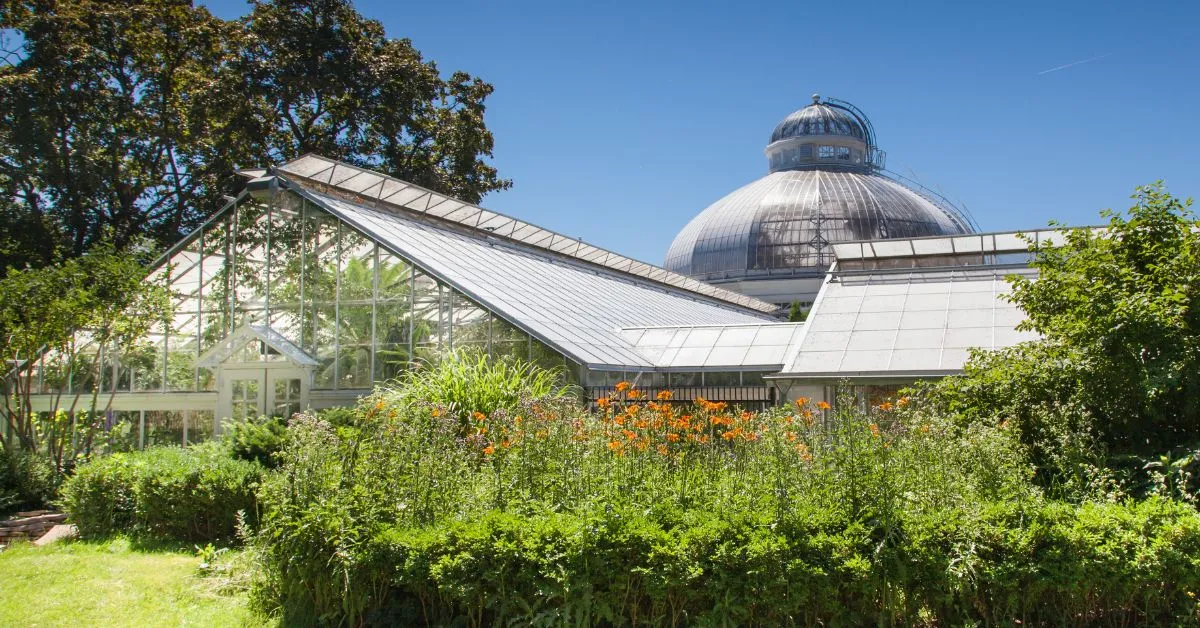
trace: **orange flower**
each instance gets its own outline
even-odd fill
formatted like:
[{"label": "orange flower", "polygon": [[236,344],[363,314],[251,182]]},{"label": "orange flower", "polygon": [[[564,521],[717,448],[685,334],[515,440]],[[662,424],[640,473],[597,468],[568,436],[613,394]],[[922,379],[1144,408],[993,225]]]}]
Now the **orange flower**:
[{"label": "orange flower", "polygon": [[657,446],[657,450],[659,454],[664,456],[668,455],[669,451],[668,447],[661,444]]},{"label": "orange flower", "polygon": [[910,403],[910,396],[904,396],[897,400],[897,407],[904,407]]},{"label": "orange flower", "polygon": [[795,402],[798,408],[803,408],[807,405],[809,401],[809,397],[799,397]]},{"label": "orange flower", "polygon": [[673,395],[672,391],[666,390],[661,390],[657,395],[657,399],[662,401],[666,401],[671,399]]},{"label": "orange flower", "polygon": [[504,440],[500,443],[501,448],[506,449],[510,448],[511,447],[511,443],[508,439]]},{"label": "orange flower", "polygon": [[627,440],[633,440],[637,438],[637,434],[629,430],[622,430],[622,434],[624,435]]},{"label": "orange flower", "polygon": [[821,410],[828,410],[832,407],[827,402],[823,401],[819,401],[816,406]]},{"label": "orange flower", "polygon": [[795,441],[797,437],[795,433],[791,432],[787,432],[785,438],[790,442],[791,442]]},{"label": "orange flower", "polygon": [[894,405],[890,402],[885,402],[879,405],[879,409],[883,411],[889,411],[893,409]]},{"label": "orange flower", "polygon": [[608,448],[612,451],[618,451],[623,448],[623,444],[619,441],[610,441],[608,444]]},{"label": "orange flower", "polygon": [[625,417],[623,416],[616,416],[613,420],[614,423],[622,427],[625,423]]},{"label": "orange flower", "polygon": [[634,389],[630,389],[627,394],[629,399],[640,399],[646,397],[646,392]]},{"label": "orange flower", "polygon": [[434,418],[438,417],[441,415],[441,411],[439,408],[436,408],[432,409],[431,414]]},{"label": "orange flower", "polygon": [[494,446],[490,445],[489,445],[483,449],[483,453],[486,455],[492,455],[495,451],[495,450]]},{"label": "orange flower", "polygon": [[626,381],[622,381],[615,384],[615,388],[617,392],[624,392],[630,388],[630,383]]},{"label": "orange flower", "polygon": [[807,446],[803,443],[798,443],[794,448],[800,456],[803,461],[808,462],[812,461],[812,457]]},{"label": "orange flower", "polygon": [[675,443],[673,442],[678,442],[680,437],[677,433],[672,432],[666,435],[666,439],[670,442]]},{"label": "orange flower", "polygon": [[596,403],[599,408],[603,409],[607,409],[611,403],[611,399],[608,397],[603,397],[598,399]]},{"label": "orange flower", "polygon": [[878,425],[873,423],[868,426],[871,432],[874,437],[879,437],[880,431]]},{"label": "orange flower", "polygon": [[486,414],[485,416],[482,412],[477,411],[473,412],[473,417],[474,417],[476,421],[483,422],[486,418]]}]

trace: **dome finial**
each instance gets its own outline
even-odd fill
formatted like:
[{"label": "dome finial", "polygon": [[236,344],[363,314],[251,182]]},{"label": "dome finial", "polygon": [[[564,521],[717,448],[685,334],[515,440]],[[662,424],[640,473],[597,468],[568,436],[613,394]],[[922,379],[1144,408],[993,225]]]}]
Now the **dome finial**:
[{"label": "dome finial", "polygon": [[814,104],[818,104],[820,101],[821,97],[819,93],[813,93],[811,97],[813,101]]}]

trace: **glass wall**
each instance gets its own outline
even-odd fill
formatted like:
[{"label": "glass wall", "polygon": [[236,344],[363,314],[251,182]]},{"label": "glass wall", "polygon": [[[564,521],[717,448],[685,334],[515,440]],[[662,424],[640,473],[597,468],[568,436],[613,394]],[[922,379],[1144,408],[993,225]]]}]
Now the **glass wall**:
[{"label": "glass wall", "polygon": [[[216,390],[215,372],[197,365],[199,357],[244,324],[268,325],[320,362],[313,372],[313,390],[360,390],[398,376],[415,362],[457,347],[471,347],[498,356],[516,356],[549,367],[562,367],[569,378],[580,371],[560,354],[380,245],[293,192],[284,191],[268,204],[246,197],[193,237],[151,276],[169,278],[175,315],[169,326],[156,329],[136,346],[119,356],[91,349],[75,367],[59,372],[45,367],[38,372],[46,392],[61,386],[85,392],[100,384],[102,392],[200,392]],[[145,441],[181,441],[182,418],[173,413],[159,412],[147,416]],[[196,436],[207,437],[207,427]]]}]

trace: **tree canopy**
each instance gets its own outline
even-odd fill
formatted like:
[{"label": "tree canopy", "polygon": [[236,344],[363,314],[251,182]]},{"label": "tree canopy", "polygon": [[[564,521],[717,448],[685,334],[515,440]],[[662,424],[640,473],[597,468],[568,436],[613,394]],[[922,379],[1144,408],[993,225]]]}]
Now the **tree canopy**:
[{"label": "tree canopy", "polygon": [[494,141],[484,122],[485,102],[493,87],[462,71],[445,76],[405,39],[388,39],[380,22],[364,18],[347,0],[278,0],[254,3],[249,15],[229,22],[182,1],[12,0],[0,3],[0,29],[7,29],[0,74],[0,216],[19,228],[0,235],[0,272],[11,266],[40,265],[80,255],[102,240],[122,248],[147,237],[158,246],[175,241],[209,215],[235,186],[235,168],[276,163],[310,152],[363,165],[475,203],[486,193],[510,186],[488,162]]}]

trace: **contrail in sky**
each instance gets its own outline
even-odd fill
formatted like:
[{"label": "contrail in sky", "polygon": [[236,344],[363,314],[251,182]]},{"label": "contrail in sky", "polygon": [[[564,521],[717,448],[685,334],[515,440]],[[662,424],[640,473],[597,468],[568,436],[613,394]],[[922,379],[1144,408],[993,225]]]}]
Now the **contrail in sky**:
[{"label": "contrail in sky", "polygon": [[1087,63],[1095,61],[1111,56],[1114,53],[1107,53],[1101,55],[1070,63],[1045,70],[1038,72],[1037,75],[1043,75],[1049,73],[1054,72]]}]

